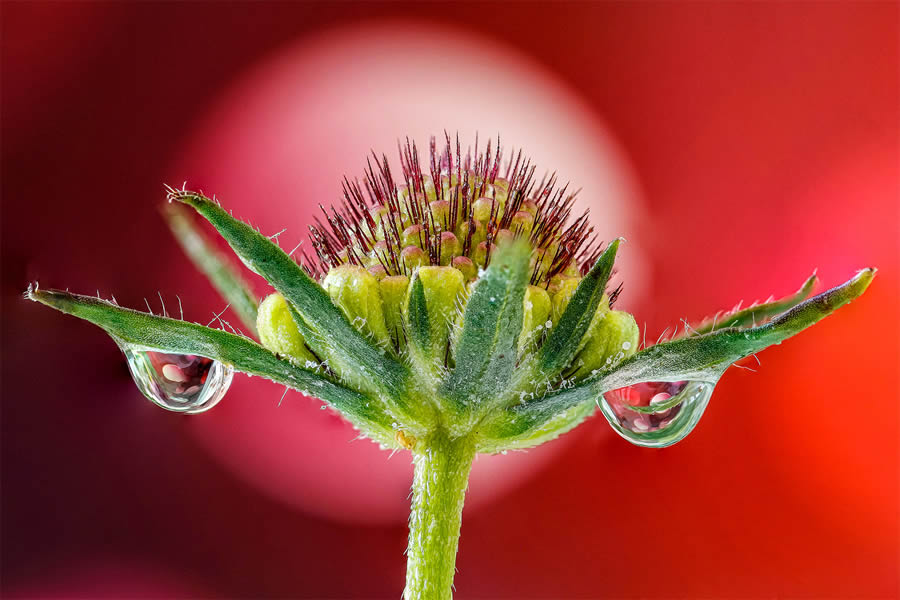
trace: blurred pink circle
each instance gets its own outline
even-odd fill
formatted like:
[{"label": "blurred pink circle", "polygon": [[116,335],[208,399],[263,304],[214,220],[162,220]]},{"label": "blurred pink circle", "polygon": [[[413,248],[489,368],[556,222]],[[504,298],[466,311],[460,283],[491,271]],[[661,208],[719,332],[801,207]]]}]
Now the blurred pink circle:
[{"label": "blurred pink circle", "polygon": [[[424,23],[390,21],[338,29],[305,39],[275,55],[244,75],[203,118],[171,172],[170,181],[201,188],[269,235],[288,227],[278,240],[288,250],[306,238],[306,230],[320,203],[328,205],[339,198],[341,176],[361,176],[369,151],[386,152],[393,161],[398,138],[410,136],[426,149],[430,135],[459,134],[464,147],[501,134],[507,156],[521,144],[540,169],[557,170],[560,180],[581,188],[580,207],[592,209],[592,222],[601,238],[637,237],[640,208],[630,169],[598,117],[569,88],[534,62],[504,45],[461,31]],[[273,496],[309,513],[355,522],[398,522],[407,517],[411,467],[407,452],[389,456],[367,440],[350,443],[357,433],[329,411],[319,410],[321,403],[290,392],[279,408],[281,389],[267,382],[237,380],[228,398],[212,412],[189,422],[200,443],[240,477]],[[565,441],[557,441],[525,455],[479,457],[472,478],[468,508],[510,489],[557,454]],[[629,273],[624,302],[639,295],[646,273],[634,243],[621,251],[620,269]]]}]

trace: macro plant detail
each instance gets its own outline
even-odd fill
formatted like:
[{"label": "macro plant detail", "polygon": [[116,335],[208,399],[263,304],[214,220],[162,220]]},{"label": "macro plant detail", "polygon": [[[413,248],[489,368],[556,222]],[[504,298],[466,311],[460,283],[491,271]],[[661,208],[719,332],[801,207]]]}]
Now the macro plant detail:
[{"label": "macro plant detail", "polygon": [[[610,286],[621,238],[605,244],[596,239],[586,213],[573,218],[574,195],[552,175],[536,180],[536,167],[519,151],[503,164],[499,143],[466,153],[446,135],[441,149],[432,138],[426,164],[412,141],[400,146],[400,169],[395,176],[386,157],[371,156],[362,181],[344,179],[341,206],[322,210],[323,217],[310,228],[311,252],[282,251],[276,236],[267,237],[199,192],[169,188],[167,218],[185,252],[220,292],[253,339],[222,319],[219,329],[121,307],[114,301],[29,286],[26,297],[101,326],[121,346],[139,390],[153,402],[169,410],[196,414],[212,408],[224,397],[235,371],[261,376],[320,400],[385,449],[412,451],[414,474],[405,599],[450,599],[466,487],[474,455],[530,448],[560,436],[599,410],[618,434],[638,446],[663,447],[679,442],[697,425],[721,376],[733,364],[797,333],[864,293],[876,271],[864,268],[846,283],[813,297],[815,274],[794,295],[719,314],[655,344],[644,345],[634,316],[614,308],[621,287]],[[274,291],[259,302],[241,275],[198,229],[185,207],[190,207],[216,229],[249,270],[266,279]]]}]

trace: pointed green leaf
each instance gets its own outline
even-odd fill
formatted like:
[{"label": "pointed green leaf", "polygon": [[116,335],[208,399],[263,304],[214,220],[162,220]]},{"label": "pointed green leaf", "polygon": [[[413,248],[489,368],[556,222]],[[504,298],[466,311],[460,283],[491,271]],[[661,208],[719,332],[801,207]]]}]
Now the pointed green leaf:
[{"label": "pointed green leaf", "polygon": [[512,376],[516,361],[517,343],[523,321],[523,300],[528,281],[528,268],[529,248],[522,240],[516,240],[497,248],[488,267],[478,280],[465,308],[463,323],[455,353],[455,368],[442,386],[442,392],[460,404],[479,403],[486,407],[503,395]]},{"label": "pointed green leaf", "polygon": [[425,292],[421,278],[414,274],[409,291],[409,295],[407,307],[407,315],[409,342],[411,351],[415,352],[427,360],[431,359],[432,342],[428,311],[426,303]]},{"label": "pointed green leaf", "polygon": [[253,341],[241,336],[191,323],[123,308],[102,299],[63,292],[28,289],[27,298],[98,325],[119,342],[137,348],[179,354],[190,354],[207,357],[231,365],[238,371],[266,378],[328,402],[364,433],[384,444],[394,444],[390,417],[383,411],[378,402],[335,383],[319,374],[296,366],[287,360],[281,359]]},{"label": "pointed green leaf", "polygon": [[241,275],[194,224],[182,208],[169,204],[164,213],[170,228],[179,244],[197,269],[204,274],[249,331],[256,335],[256,322],[258,302],[257,298]]},{"label": "pointed green leaf", "polygon": [[570,364],[578,349],[581,341],[588,329],[605,291],[613,266],[620,239],[616,239],[608,246],[588,273],[580,283],[557,324],[555,325],[539,351],[537,362],[539,371],[545,376],[553,376]]},{"label": "pointed green leaf", "polygon": [[728,328],[703,335],[687,337],[649,347],[609,369],[574,385],[562,384],[556,390],[537,400],[527,401],[508,410],[482,429],[485,438],[493,438],[495,447],[521,447],[535,444],[544,434],[560,424],[567,426],[566,415],[576,413],[578,405],[594,405],[604,392],[643,382],[687,381],[716,383],[724,371],[735,362],[774,344],[778,344],[817,322],[858,297],[867,289],[875,274],[875,269],[863,269],[848,282],[809,299],[762,325],[748,329]]},{"label": "pointed green leaf", "polygon": [[746,329],[732,328],[720,329],[705,335],[688,337],[649,347],[626,360],[610,371],[599,376],[604,391],[646,381],[706,381],[714,383],[731,364],[771,345],[779,343],[805,329],[863,293],[874,277],[875,269],[864,269],[848,282],[809,299],[763,325]]},{"label": "pointed green leaf", "polygon": [[[308,345],[348,381],[357,387],[396,401],[403,396],[401,392],[405,385],[407,372],[405,367],[385,354],[352,326],[338,307],[333,304],[328,294],[307,275],[305,271],[274,243],[248,225],[232,217],[216,203],[200,194],[176,191],[171,194],[171,199],[190,205],[213,225],[247,266],[254,272],[262,276],[291,303],[309,328],[309,332],[302,332]],[[405,413],[408,408],[397,405],[396,410]]]}]

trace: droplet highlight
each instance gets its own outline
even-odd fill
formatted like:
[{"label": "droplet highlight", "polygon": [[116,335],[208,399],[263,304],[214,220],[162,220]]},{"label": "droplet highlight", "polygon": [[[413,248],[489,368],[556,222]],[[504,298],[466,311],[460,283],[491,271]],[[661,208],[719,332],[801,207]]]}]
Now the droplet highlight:
[{"label": "droplet highlight", "polygon": [[601,397],[600,405],[601,411],[615,431],[630,442],[639,446],[658,448],[669,446],[681,440],[691,432],[701,418],[715,387],[713,383],[681,381],[677,382],[652,382],[635,384],[608,392]]},{"label": "droplet highlight", "polygon": [[153,351],[139,350],[124,346],[123,349],[129,369],[138,388],[145,397],[158,406],[167,410],[188,414],[195,414],[205,412],[220,402],[230,387],[234,372],[232,367],[210,358],[194,355],[173,354]]}]

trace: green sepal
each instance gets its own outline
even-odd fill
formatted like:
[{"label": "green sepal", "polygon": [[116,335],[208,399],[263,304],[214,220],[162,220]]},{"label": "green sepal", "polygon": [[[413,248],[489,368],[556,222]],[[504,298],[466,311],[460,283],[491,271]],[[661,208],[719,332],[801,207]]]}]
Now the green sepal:
[{"label": "green sepal", "polygon": [[465,303],[466,297],[465,278],[459,270],[446,266],[424,266],[416,269],[413,274],[413,280],[422,290],[409,289],[409,295],[404,304],[404,316],[408,321],[408,327],[410,334],[410,358],[420,373],[435,378],[441,377],[445,366],[450,363],[449,346],[451,331],[458,319],[461,305]]},{"label": "green sepal", "polygon": [[465,307],[462,327],[455,350],[455,367],[441,388],[441,393],[461,405],[479,405],[477,412],[481,413],[490,408],[506,391],[516,363],[518,338],[522,330],[524,293],[528,283],[529,248],[521,239],[496,248],[488,267],[477,281]]},{"label": "green sepal", "polygon": [[406,311],[406,315],[408,334],[408,349],[415,357],[416,362],[427,363],[426,369],[430,372],[430,366],[433,362],[431,329],[424,287],[421,278],[414,273],[409,289]]},{"label": "green sepal", "polygon": [[537,370],[543,378],[551,378],[559,373],[570,364],[591,324],[605,291],[613,266],[616,254],[621,238],[613,241],[601,255],[588,273],[581,281],[559,320],[545,340],[537,355]]},{"label": "green sepal", "polygon": [[379,283],[379,290],[383,301],[385,324],[391,336],[395,355],[400,355],[405,352],[407,344],[407,336],[402,317],[402,308],[407,296],[407,292],[409,284],[409,277],[402,275],[384,277]]},{"label": "green sepal", "polygon": [[[250,270],[262,276],[291,303],[307,326],[309,331],[301,331],[307,344],[353,386],[391,400],[403,397],[408,371],[402,364],[392,359],[351,325],[341,310],[333,304],[328,294],[296,263],[277,245],[248,225],[232,217],[215,202],[200,194],[189,192],[173,192],[169,198],[190,205],[214,226]],[[406,407],[396,405],[395,410],[405,414]]]},{"label": "green sepal", "polygon": [[256,326],[258,299],[242,276],[195,225],[183,208],[169,204],[163,212],[171,231],[185,253],[197,269],[204,274],[249,331],[256,335]]},{"label": "green sepal", "polygon": [[525,397],[521,404],[511,407],[480,429],[492,450],[532,446],[544,441],[549,432],[567,430],[578,423],[565,416],[573,413],[579,420],[585,417],[575,408],[582,405],[593,408],[605,392],[643,382],[676,381],[708,382],[714,385],[727,368],[737,361],[791,337],[858,297],[867,289],[875,274],[875,269],[869,268],[861,271],[849,281],[798,304],[786,312],[757,327],[719,329],[707,334],[683,338],[649,347],[609,369],[575,384],[564,381],[553,391],[539,399],[529,401]]},{"label": "green sepal", "polygon": [[237,371],[266,378],[327,402],[363,433],[385,445],[395,445],[390,416],[382,409],[380,403],[330,380],[320,374],[297,366],[286,359],[282,359],[248,338],[197,324],[145,313],[125,308],[95,297],[78,295],[66,292],[29,289],[26,295],[30,299],[90,322],[102,328],[120,344],[126,344],[134,348],[177,354],[190,354],[207,357],[232,366]]}]

